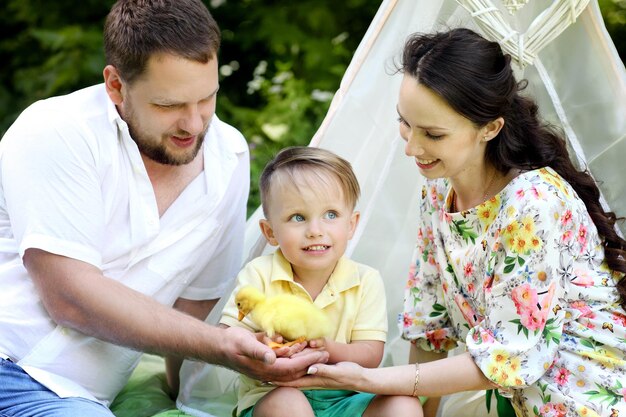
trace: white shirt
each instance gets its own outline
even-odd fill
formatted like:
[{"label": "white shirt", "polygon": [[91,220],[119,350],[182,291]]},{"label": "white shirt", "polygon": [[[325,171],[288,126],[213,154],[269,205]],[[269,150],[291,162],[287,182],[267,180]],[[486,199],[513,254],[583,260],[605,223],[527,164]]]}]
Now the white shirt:
[{"label": "white shirt", "polygon": [[43,307],[22,261],[25,249],[36,248],[89,263],[101,269],[105,275],[170,307],[178,297],[195,300],[220,298],[240,269],[249,182],[249,156],[246,142],[240,133],[214,116],[203,145],[204,170],[184,191],[160,218],[153,189],[136,145],[101,84],[64,96],[37,102],[24,111],[0,142],[0,318],[0,354],[12,358],[34,378],[62,397],[77,396],[99,401],[107,405],[122,388],[140,357],[140,353],[92,338],[55,324]]}]

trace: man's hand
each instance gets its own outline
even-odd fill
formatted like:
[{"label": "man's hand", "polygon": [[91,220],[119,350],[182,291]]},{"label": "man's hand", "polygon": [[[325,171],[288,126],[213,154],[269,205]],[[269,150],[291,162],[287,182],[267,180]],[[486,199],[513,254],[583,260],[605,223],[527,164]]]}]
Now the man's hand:
[{"label": "man's hand", "polygon": [[244,329],[232,327],[224,330],[224,334],[222,358],[218,364],[229,368],[261,381],[291,381],[306,375],[309,366],[316,363],[325,363],[328,359],[328,354],[323,351],[308,350],[299,352],[292,357],[278,357],[273,350],[259,340],[263,336],[254,334]]}]

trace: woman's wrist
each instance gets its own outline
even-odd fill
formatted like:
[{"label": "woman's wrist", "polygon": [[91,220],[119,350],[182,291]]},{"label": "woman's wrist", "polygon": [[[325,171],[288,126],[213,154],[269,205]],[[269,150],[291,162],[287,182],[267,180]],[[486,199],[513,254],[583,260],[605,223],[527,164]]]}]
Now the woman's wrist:
[{"label": "woman's wrist", "polygon": [[355,390],[360,391],[370,392],[378,394],[382,394],[379,391],[381,387],[377,383],[377,378],[372,375],[372,371],[378,368],[368,368],[362,367],[362,371],[360,377],[355,380],[356,385]]},{"label": "woman's wrist", "polygon": [[[415,395],[420,395],[415,388],[416,384],[416,377],[415,370],[420,370],[414,365],[406,365],[401,367],[363,368],[359,377],[355,379],[355,390],[370,392],[382,395],[402,395],[411,396],[415,391]],[[417,385],[419,385],[419,373],[417,379]]]},{"label": "woman's wrist", "polygon": [[415,361],[414,368],[415,366],[415,371],[413,385],[412,396],[416,398],[419,394],[418,393],[419,389],[420,373],[419,363]]}]

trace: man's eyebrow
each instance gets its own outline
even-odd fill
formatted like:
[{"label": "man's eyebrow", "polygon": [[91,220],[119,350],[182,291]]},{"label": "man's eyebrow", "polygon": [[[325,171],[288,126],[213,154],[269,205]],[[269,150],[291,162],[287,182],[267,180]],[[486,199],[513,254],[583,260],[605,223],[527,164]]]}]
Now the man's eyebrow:
[{"label": "man's eyebrow", "polygon": [[[162,97],[156,96],[158,97],[154,97],[152,101],[161,105],[178,105],[186,103],[173,100],[170,98]],[[212,92],[207,96],[201,99],[200,101],[205,101],[210,99],[214,97],[218,92],[220,88],[219,84],[218,87]]]}]

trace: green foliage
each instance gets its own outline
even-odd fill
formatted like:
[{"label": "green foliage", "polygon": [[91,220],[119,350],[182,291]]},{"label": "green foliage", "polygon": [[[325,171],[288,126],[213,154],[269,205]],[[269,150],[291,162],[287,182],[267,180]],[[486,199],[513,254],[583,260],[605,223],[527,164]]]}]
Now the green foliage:
[{"label": "green foliage", "polygon": [[104,62],[102,50],[102,27],[104,18],[114,0],[82,0],[79,8],[73,0],[57,0],[52,8],[46,0],[7,0],[3,11],[0,15],[0,59],[3,64],[3,70],[0,74],[0,137],[23,109],[34,101],[54,95],[60,95],[101,81]]},{"label": "green foliage", "polygon": [[340,2],[313,0],[290,1],[230,0],[209,2],[209,8],[222,28],[223,40],[220,57],[222,79],[218,108],[220,117],[240,129],[249,141],[251,150],[251,172],[252,180],[249,207],[254,210],[260,203],[257,180],[267,161],[280,149],[287,146],[308,144],[321,122],[354,52],[379,6],[379,0],[353,0]]},{"label": "green foliage", "polygon": [[[319,126],[351,58],[380,4],[380,0],[299,0],[204,0],[222,28],[223,41],[220,56],[221,87],[218,103],[218,113],[221,118],[239,129],[249,141],[251,150],[252,190],[249,205],[251,211],[259,205],[257,178],[266,162],[282,147],[308,143]],[[55,0],[53,8],[48,0],[4,0],[5,6],[0,16],[0,60],[3,64],[0,74],[0,137],[27,105],[39,99],[68,92],[101,82],[104,63],[102,48],[102,28],[104,19],[114,0],[82,0],[78,6],[74,0]],[[599,0],[607,26],[623,60],[626,52],[626,0]]]},{"label": "green foliage", "polygon": [[599,0],[599,4],[606,27],[616,47],[622,62],[626,61],[626,0]]}]

